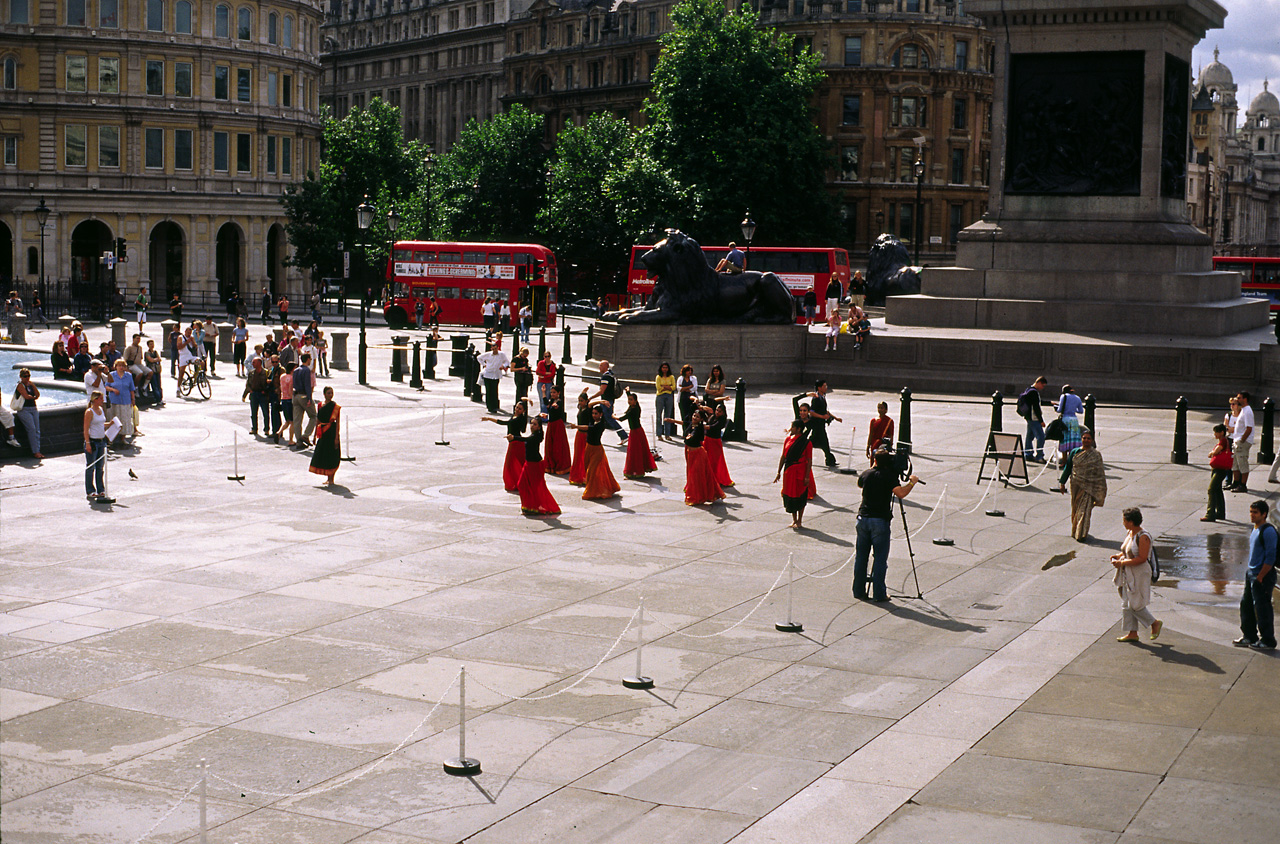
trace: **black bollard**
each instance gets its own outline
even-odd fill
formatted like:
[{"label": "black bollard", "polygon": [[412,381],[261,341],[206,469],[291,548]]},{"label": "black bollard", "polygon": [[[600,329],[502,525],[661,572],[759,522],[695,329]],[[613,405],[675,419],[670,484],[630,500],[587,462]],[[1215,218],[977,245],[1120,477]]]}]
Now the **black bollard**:
[{"label": "black bollard", "polygon": [[392,355],[390,371],[390,380],[394,382],[398,382],[402,383],[404,379],[404,373],[401,361],[401,355],[399,347],[406,346],[410,338],[406,336],[392,336]]},{"label": "black bollard", "polygon": [[1179,397],[1175,403],[1175,422],[1173,444],[1173,449],[1171,453],[1171,462],[1175,464],[1184,465],[1188,464],[1187,441],[1187,400],[1183,397]]},{"label": "black bollard", "polygon": [[540,360],[544,357],[546,350],[546,327],[542,326],[539,330],[538,360]]},{"label": "black bollard", "polygon": [[1259,463],[1272,464],[1275,460],[1273,428],[1274,418],[1274,404],[1271,398],[1267,398],[1262,405],[1263,415],[1260,449],[1257,456]]},{"label": "black bollard", "polygon": [[589,324],[587,327],[587,335],[585,359],[588,361],[594,357],[594,324]]},{"label": "black bollard", "polygon": [[563,347],[562,364],[572,364],[570,344],[570,327],[566,320],[563,330]]},{"label": "black bollard", "polygon": [[468,347],[468,335],[462,334],[456,334],[450,336],[451,350],[448,369],[448,375],[452,377],[465,377],[465,353]]},{"label": "black bollard", "polygon": [[480,354],[471,346],[468,351],[470,378],[472,388],[470,397],[472,402],[479,403],[483,403],[484,399],[480,376],[481,366],[478,359]]},{"label": "black bollard", "polygon": [[746,442],[748,438],[745,422],[745,380],[739,377],[734,384],[735,400],[732,424],[724,435],[724,439],[737,442]]},{"label": "black bollard", "polygon": [[419,390],[424,390],[420,360],[421,350],[421,341],[413,340],[413,358],[411,366],[411,370],[410,387]]},{"label": "black bollard", "polygon": [[911,421],[910,416],[912,397],[911,389],[904,386],[900,394],[901,401],[900,406],[900,417],[898,427],[898,436],[897,451],[899,455],[907,456],[911,455],[912,443]]},{"label": "black bollard", "polygon": [[438,357],[438,343],[432,340],[430,345],[425,354],[425,378],[432,380],[436,380],[436,369]]},{"label": "black bollard", "polygon": [[1094,436],[1095,445],[1097,442],[1097,430],[1095,424],[1095,420],[1096,400],[1092,394],[1087,394],[1083,402],[1084,408],[1084,427],[1089,429]]},{"label": "black bollard", "polygon": [[1003,431],[1002,423],[1003,395],[999,390],[992,394],[992,406],[990,426],[990,431],[999,432]]},{"label": "black bollard", "polygon": [[470,398],[475,387],[471,377],[471,357],[475,347],[471,346],[463,350],[462,355],[455,355],[455,359],[458,360],[462,384],[464,397]]},{"label": "black bollard", "polygon": [[[563,403],[568,399],[565,395],[565,366],[560,366],[556,368],[555,385],[561,396],[562,402],[562,407],[568,406]],[[576,407],[576,402],[574,406]]]}]

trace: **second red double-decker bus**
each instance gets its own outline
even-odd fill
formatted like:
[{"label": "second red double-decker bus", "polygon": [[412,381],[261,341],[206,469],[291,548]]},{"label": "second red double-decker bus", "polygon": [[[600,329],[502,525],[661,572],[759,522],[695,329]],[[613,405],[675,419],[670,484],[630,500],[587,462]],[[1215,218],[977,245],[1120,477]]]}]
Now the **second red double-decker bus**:
[{"label": "second red double-decker bus", "polygon": [[[796,308],[799,323],[804,321],[802,303],[805,293],[812,288],[815,292],[819,317],[825,320],[825,290],[833,276],[839,280],[847,296],[851,276],[847,251],[841,248],[825,247],[752,247],[747,258],[747,269],[775,273],[797,299]],[[653,291],[654,283],[639,260],[652,246],[634,245],[628,271],[628,293],[631,297],[633,307],[640,307]],[[729,251],[727,246],[701,246],[709,266],[714,267]]]},{"label": "second red double-decker bus", "polygon": [[395,243],[387,267],[388,290],[384,305],[384,315],[389,325],[399,328],[415,323],[418,302],[423,302],[424,314],[429,314],[429,300],[432,295],[440,307],[439,322],[447,324],[478,325],[483,323],[482,306],[486,298],[508,303],[511,315],[507,325],[515,325],[521,306],[528,304],[533,314],[533,324],[554,327],[558,302],[557,267],[554,254],[544,246],[534,244],[401,241]]},{"label": "second red double-decker bus", "polygon": [[1268,299],[1272,314],[1280,312],[1280,258],[1273,257],[1223,256],[1214,256],[1212,267],[1216,270],[1240,272],[1242,279],[1242,295],[1246,297]]}]

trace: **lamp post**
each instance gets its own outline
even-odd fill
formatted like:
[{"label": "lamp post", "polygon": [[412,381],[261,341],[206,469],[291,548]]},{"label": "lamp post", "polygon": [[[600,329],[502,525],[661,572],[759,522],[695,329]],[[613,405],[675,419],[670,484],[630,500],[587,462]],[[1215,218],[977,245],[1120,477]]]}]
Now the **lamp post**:
[{"label": "lamp post", "polygon": [[752,220],[748,209],[740,226],[747,247],[744,262],[744,270],[749,262],[750,247],[756,230],[756,223]]},{"label": "lamp post", "polygon": [[40,233],[40,262],[39,285],[40,294],[43,299],[47,294],[45,287],[45,271],[44,267],[45,253],[45,230],[51,210],[45,202],[42,196],[35,211]]},{"label": "lamp post", "polygon": [[[358,354],[358,384],[366,385],[367,350],[366,323],[369,293],[367,288],[361,295],[362,299],[360,311],[360,334]],[[357,225],[360,232],[362,253],[364,259],[363,263],[367,265],[367,232],[372,222],[375,209],[369,202],[366,193],[364,199],[357,209]]]},{"label": "lamp post", "polygon": [[922,202],[922,188],[925,171],[925,166],[922,160],[922,150],[920,150],[913,166],[913,171],[916,181],[916,193],[913,238],[915,242],[915,266],[920,266],[920,242],[923,232],[923,228],[921,216]]}]

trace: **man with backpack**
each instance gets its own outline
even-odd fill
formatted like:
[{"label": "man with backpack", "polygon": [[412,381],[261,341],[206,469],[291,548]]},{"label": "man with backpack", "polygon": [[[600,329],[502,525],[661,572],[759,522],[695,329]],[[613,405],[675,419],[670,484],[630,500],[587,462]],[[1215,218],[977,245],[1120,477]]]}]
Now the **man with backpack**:
[{"label": "man with backpack", "polygon": [[1250,505],[1249,516],[1254,527],[1249,542],[1250,554],[1240,606],[1240,628],[1243,636],[1234,640],[1232,645],[1268,651],[1276,648],[1272,599],[1272,593],[1277,583],[1276,556],[1278,535],[1276,528],[1268,522],[1269,505],[1263,500],[1256,500]]},{"label": "man with backpack", "polygon": [[1034,383],[1020,394],[1017,403],[1017,413],[1027,422],[1024,440],[1024,457],[1027,462],[1045,462],[1044,449],[1045,437],[1040,390],[1048,384],[1045,376],[1039,376]]},{"label": "man with backpack", "polygon": [[607,403],[601,405],[603,420],[609,429],[617,431],[620,438],[620,444],[627,444],[628,432],[624,430],[614,417],[613,405],[624,393],[619,386],[617,377],[612,371],[609,361],[601,360],[599,364],[600,380],[600,385],[590,398],[604,398]]}]

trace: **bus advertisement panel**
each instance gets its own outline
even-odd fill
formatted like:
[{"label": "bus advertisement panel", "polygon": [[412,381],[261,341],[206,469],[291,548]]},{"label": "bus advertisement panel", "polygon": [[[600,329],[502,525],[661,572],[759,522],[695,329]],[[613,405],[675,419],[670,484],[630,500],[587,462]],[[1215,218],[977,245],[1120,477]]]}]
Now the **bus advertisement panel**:
[{"label": "bus advertisement panel", "polygon": [[416,323],[418,304],[422,303],[424,325],[430,318],[432,297],[439,308],[439,323],[460,325],[484,325],[483,304],[485,299],[505,302],[511,312],[505,326],[515,327],[521,307],[527,305],[532,309],[534,325],[555,326],[558,300],[557,268],[554,254],[544,246],[534,244],[399,241],[395,243],[387,267],[387,290],[384,299],[384,316],[391,327],[400,328]]},{"label": "bus advertisement panel", "polygon": [[[797,322],[804,322],[802,302],[805,293],[811,289],[815,291],[818,319],[826,320],[826,288],[833,276],[840,281],[844,295],[848,295],[851,273],[846,249],[827,247],[752,247],[747,257],[747,269],[775,273],[796,299]],[[634,245],[632,251],[628,274],[628,290],[634,307],[640,307],[652,292],[655,283],[639,260],[652,247],[644,245]],[[729,251],[727,246],[701,246],[710,267],[714,267]]]},{"label": "bus advertisement panel", "polygon": [[1241,274],[1243,297],[1269,299],[1270,309],[1273,314],[1280,311],[1280,258],[1267,257],[1218,256],[1213,258],[1213,269],[1223,271],[1235,271]]}]

